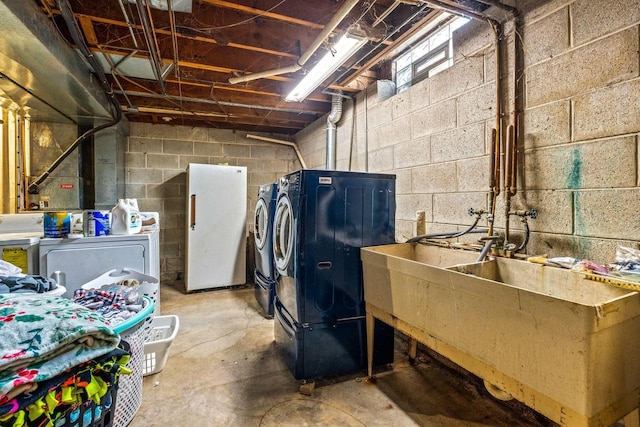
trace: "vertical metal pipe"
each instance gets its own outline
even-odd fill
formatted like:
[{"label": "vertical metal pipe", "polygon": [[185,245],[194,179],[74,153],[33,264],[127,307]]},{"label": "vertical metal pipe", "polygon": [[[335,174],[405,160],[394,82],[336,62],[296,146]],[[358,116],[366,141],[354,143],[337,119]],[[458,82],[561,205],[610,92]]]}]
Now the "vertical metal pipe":
[{"label": "vertical metal pipe", "polygon": [[364,150],[365,154],[364,161],[364,172],[368,172],[369,145],[368,134],[369,131],[368,126],[368,105],[367,101],[368,95],[368,85],[364,91],[364,123],[365,127],[364,131],[365,135],[365,145]]},{"label": "vertical metal pipe", "polygon": [[517,190],[517,180],[519,159],[517,154],[518,150],[520,135],[523,135],[523,123],[521,119],[521,115],[524,108],[524,59],[522,41],[522,20],[516,15],[514,19],[514,84],[512,121],[513,129],[513,157],[512,184],[513,196]]},{"label": "vertical metal pipe", "polygon": [[489,236],[493,235],[493,227],[497,198],[500,193],[501,183],[501,138],[502,134],[501,130],[502,102],[502,53],[501,44],[503,36],[503,29],[502,24],[492,21],[488,21],[494,31],[495,43],[496,94],[495,95],[495,127],[492,132],[492,138],[490,154],[491,157],[490,162],[491,166],[490,173],[489,213],[490,217],[489,224]]},{"label": "vertical metal pipe", "polygon": [[514,125],[510,125],[507,130],[507,136],[511,142],[509,148],[510,163],[509,167],[510,173],[510,179],[508,184],[510,189],[510,196],[515,196],[517,193],[517,165],[518,161],[515,126]]},{"label": "vertical metal pipe", "polygon": [[336,157],[337,135],[337,124],[341,118],[342,114],[342,99],[341,94],[332,95],[332,108],[328,116],[327,121],[326,148],[326,169],[335,171],[337,163]]},{"label": "vertical metal pipe", "polygon": [[516,194],[516,190],[512,188],[514,169],[514,162],[517,161],[516,156],[514,136],[514,129],[513,125],[509,125],[507,129],[507,137],[505,151],[505,248],[509,240],[510,225],[511,197]]},{"label": "vertical metal pipe", "polygon": [[492,142],[490,146],[490,163],[489,186],[489,206],[488,211],[491,216],[489,223],[489,235],[493,235],[493,216],[495,209],[496,193],[495,195],[496,187],[496,173],[495,175],[496,167],[495,145],[494,143],[495,139],[496,129],[492,129]]}]

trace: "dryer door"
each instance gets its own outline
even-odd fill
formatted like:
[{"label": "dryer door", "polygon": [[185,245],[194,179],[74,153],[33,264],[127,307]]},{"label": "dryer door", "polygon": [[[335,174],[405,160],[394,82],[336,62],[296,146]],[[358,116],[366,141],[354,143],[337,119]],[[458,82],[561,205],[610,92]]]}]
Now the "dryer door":
[{"label": "dryer door", "polygon": [[290,266],[294,250],[293,244],[294,230],[295,232],[293,214],[291,204],[288,197],[285,195],[280,197],[276,205],[274,222],[273,237],[273,243],[274,259],[277,271],[282,275],[288,275],[287,270]]},{"label": "dryer door", "polygon": [[261,250],[265,245],[268,239],[268,228],[269,214],[268,209],[265,203],[264,199],[260,198],[257,203],[254,216],[254,233],[256,247]]}]

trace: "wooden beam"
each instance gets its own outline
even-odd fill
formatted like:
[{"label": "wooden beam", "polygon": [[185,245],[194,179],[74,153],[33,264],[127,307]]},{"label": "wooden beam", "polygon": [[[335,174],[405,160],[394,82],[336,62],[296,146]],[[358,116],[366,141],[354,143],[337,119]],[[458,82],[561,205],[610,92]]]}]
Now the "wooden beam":
[{"label": "wooden beam", "polygon": [[372,67],[379,63],[379,61],[391,52],[395,48],[408,40],[416,33],[420,31],[424,26],[429,24],[443,14],[443,10],[433,10],[410,29],[404,33],[390,45],[385,48],[373,57],[341,83],[342,85],[347,86]]},{"label": "wooden beam", "polygon": [[264,10],[250,7],[232,2],[221,0],[201,0],[201,2],[224,8],[235,10],[245,13],[255,15],[263,16],[285,22],[287,22],[315,29],[320,29],[324,28],[324,25],[303,20],[280,14],[274,13]]},{"label": "wooden beam", "polygon": [[[230,68],[198,63],[187,61],[179,61],[178,63],[179,67],[184,67],[215,72],[227,74],[232,74],[235,72],[240,73],[244,71]],[[100,52],[108,54],[126,55],[122,52],[111,48],[99,47],[90,48],[93,51]],[[292,81],[291,79],[280,76],[272,76],[270,77],[266,77],[266,79],[284,82]],[[137,53],[132,56],[138,58],[149,59],[148,56]],[[164,63],[170,64],[173,61],[167,60],[162,62]]]},{"label": "wooden beam", "polygon": [[[132,114],[135,117],[146,116],[164,117],[162,116],[171,117],[175,120],[184,117],[189,117],[194,120],[199,120],[205,122],[224,123],[244,125],[263,126],[267,127],[274,126],[287,129],[296,130],[300,130],[310,123],[308,122],[296,122],[289,120],[273,120],[266,117],[256,117],[232,115],[226,116],[212,113],[172,109],[141,107],[140,112]],[[125,111],[126,116],[130,115]]]},{"label": "wooden beam", "polygon": [[89,46],[96,46],[98,43],[98,39],[94,30],[93,24],[90,18],[86,16],[79,17],[79,21],[86,39]]},{"label": "wooden beam", "polygon": [[[267,49],[249,45],[230,42],[225,46],[234,48],[284,57],[297,58],[297,56],[291,53]],[[88,19],[94,22],[123,27],[128,28],[126,22],[84,14],[74,14],[79,20]],[[197,41],[205,43],[218,44],[215,39],[201,36],[188,36],[177,32],[176,34],[178,38]],[[155,32],[159,34],[171,36],[171,32],[169,30],[157,29],[156,27]],[[142,31],[142,26],[133,24],[132,28]]]},{"label": "wooden beam", "polygon": [[[258,105],[268,108],[277,108],[300,111],[322,115],[329,111],[329,96],[319,101],[310,101],[302,103],[283,102],[283,95],[271,96],[267,96],[253,92],[245,93],[247,92],[228,92],[229,87],[209,85],[182,85],[181,89],[177,81],[173,80],[164,80],[167,85],[167,95],[173,97],[187,101],[191,99],[213,100],[224,103],[231,103],[249,105]],[[136,82],[131,79],[121,79],[120,86],[127,94],[132,93],[139,93],[143,87],[150,93],[156,88],[155,83],[145,80],[140,80]]]}]

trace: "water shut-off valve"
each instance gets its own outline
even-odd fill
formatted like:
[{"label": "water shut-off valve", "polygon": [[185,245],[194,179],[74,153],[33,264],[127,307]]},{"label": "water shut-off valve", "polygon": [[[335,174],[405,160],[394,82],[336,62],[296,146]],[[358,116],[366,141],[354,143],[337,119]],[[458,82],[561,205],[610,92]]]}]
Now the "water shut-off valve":
[{"label": "water shut-off valve", "polygon": [[510,210],[509,215],[515,215],[521,217],[524,221],[528,217],[532,219],[536,219],[537,217],[537,210],[532,208],[528,210],[519,210],[511,211]]}]

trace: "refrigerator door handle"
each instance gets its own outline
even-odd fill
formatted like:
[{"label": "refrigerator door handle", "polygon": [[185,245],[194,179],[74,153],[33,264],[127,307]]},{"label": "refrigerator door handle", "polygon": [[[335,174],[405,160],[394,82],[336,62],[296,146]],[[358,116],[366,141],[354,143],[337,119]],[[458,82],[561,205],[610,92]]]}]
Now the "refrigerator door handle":
[{"label": "refrigerator door handle", "polygon": [[191,230],[195,230],[196,220],[196,195],[192,193],[190,201],[190,226]]}]

